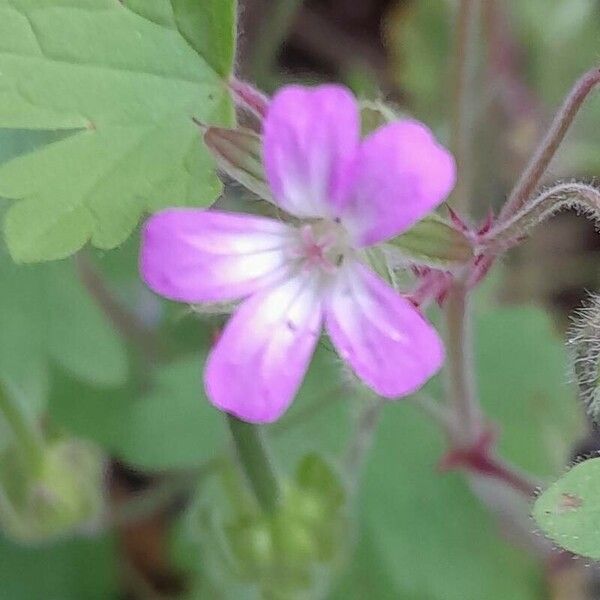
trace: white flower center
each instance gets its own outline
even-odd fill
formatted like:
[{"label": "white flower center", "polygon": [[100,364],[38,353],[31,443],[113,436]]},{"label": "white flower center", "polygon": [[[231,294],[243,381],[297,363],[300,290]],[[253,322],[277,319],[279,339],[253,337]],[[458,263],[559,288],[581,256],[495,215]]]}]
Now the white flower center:
[{"label": "white flower center", "polygon": [[303,266],[307,268],[316,268],[326,273],[335,273],[351,250],[348,239],[348,234],[340,224],[334,221],[320,220],[313,223],[301,226],[298,231],[298,243],[294,250],[294,257],[302,262]]}]

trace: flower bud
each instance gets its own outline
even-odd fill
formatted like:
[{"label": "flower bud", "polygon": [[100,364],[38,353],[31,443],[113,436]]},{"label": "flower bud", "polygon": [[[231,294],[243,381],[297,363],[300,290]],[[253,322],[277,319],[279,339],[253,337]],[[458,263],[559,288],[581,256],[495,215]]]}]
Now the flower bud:
[{"label": "flower bud", "polygon": [[261,120],[265,118],[268,110],[269,102],[269,98],[261,91],[255,88],[247,82],[241,81],[234,77],[230,82],[230,88],[235,103],[240,107],[249,111]]},{"label": "flower bud", "polygon": [[258,135],[249,130],[243,129],[228,129],[216,127],[209,127],[204,134],[204,139],[207,146],[216,159],[219,167],[227,175],[237,181],[263,199],[270,200],[271,194],[267,184],[262,161],[262,142]]},{"label": "flower bud", "polygon": [[[274,512],[267,514],[240,502],[239,489],[228,480],[229,491],[221,490],[217,501],[213,498],[209,509],[205,498],[199,505],[203,517],[194,521],[200,525],[198,536],[204,565],[208,565],[209,575],[216,583],[235,579],[237,584],[260,590],[263,597],[274,598],[321,597],[320,589],[327,585],[328,575],[336,568],[335,560],[343,554],[348,529],[346,518],[346,493],[337,476],[322,458],[316,455],[310,455],[301,460],[294,478],[283,485],[280,503]],[[230,505],[226,515],[223,491],[236,494],[235,499],[230,498]]]},{"label": "flower bud", "polygon": [[21,543],[39,543],[72,533],[92,524],[101,515],[103,508],[103,491],[104,461],[101,452],[93,445],[79,440],[69,439],[52,442],[45,449],[39,469],[34,472],[22,469],[21,456],[15,449],[8,450],[0,463],[0,479],[2,483],[4,501],[0,510],[0,526],[8,536]]},{"label": "flower bud", "polygon": [[231,551],[237,562],[244,578],[254,578],[269,571],[275,559],[275,550],[271,522],[263,517],[255,518],[244,517],[235,523],[227,526],[226,531]]}]

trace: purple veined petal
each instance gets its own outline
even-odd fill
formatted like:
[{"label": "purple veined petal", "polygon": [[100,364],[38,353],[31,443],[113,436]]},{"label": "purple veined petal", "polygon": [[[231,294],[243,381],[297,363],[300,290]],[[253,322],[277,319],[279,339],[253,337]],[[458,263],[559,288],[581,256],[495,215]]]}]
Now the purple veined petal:
[{"label": "purple veined petal", "polygon": [[429,129],[416,121],[406,120],[386,125],[364,139],[358,152],[356,162],[348,176],[353,178],[352,189],[342,220],[358,246],[368,246],[390,238],[406,230],[437,207],[449,194],[455,185],[456,169],[452,155],[437,142]]},{"label": "purple veined petal", "polygon": [[443,362],[444,354],[443,345],[436,331],[421,315],[413,305],[368,269],[357,262],[345,267],[325,306],[325,323],[328,334],[340,355],[351,367],[358,377],[382,397],[393,398],[408,395],[416,391],[439,370]]},{"label": "purple veined petal", "polygon": [[336,217],[345,198],[347,168],[353,159],[358,148],[360,132],[360,118],[356,100],[345,87],[334,85],[324,85],[311,89],[298,86],[287,86],[276,94],[272,100],[264,124],[264,159],[267,178],[277,203],[286,211],[298,217]]},{"label": "purple veined petal", "polygon": [[318,283],[315,276],[304,273],[251,297],[243,303],[229,321],[216,345],[209,356],[205,371],[205,385],[209,399],[218,408],[232,414],[245,421],[256,423],[268,423],[277,420],[289,407],[303,379],[320,334],[322,321],[322,311]]},{"label": "purple veined petal", "polygon": [[145,283],[155,292],[172,300],[190,303],[214,302],[241,298],[267,286],[282,276],[287,270],[287,249],[294,234],[291,228],[278,221],[261,217],[195,209],[177,208],[159,212],[149,218],[143,229],[140,258],[140,272]]}]

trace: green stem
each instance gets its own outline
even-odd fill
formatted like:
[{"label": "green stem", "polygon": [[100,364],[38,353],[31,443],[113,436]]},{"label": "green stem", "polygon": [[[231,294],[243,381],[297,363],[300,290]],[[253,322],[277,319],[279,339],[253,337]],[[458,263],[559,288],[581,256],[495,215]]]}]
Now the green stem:
[{"label": "green stem", "polygon": [[280,496],[279,483],[261,431],[258,426],[244,422],[231,415],[227,415],[227,420],[235,447],[238,460],[241,468],[253,492],[260,507],[265,513],[270,514],[274,512],[279,504]]},{"label": "green stem", "polygon": [[26,413],[21,402],[16,397],[19,392],[14,389],[7,390],[5,386],[0,386],[0,412],[10,427],[13,434],[31,471],[35,474],[40,472],[43,464],[44,452],[44,446],[42,437],[34,422]]}]

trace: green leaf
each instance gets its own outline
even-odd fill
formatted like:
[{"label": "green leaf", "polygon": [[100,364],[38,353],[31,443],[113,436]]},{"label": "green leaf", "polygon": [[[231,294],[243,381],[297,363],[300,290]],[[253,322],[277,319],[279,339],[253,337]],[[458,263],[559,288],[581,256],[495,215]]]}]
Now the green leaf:
[{"label": "green leaf", "polygon": [[600,504],[598,500],[600,496],[600,458],[583,461],[574,467],[538,497],[533,510],[533,515],[540,528],[559,545],[570,551],[596,560],[600,559]]},{"label": "green leaf", "polygon": [[211,405],[206,397],[202,381],[203,356],[193,356],[178,361],[161,369],[155,387],[146,395],[129,404],[127,413],[122,415],[119,439],[115,447],[120,456],[130,463],[149,469],[184,468],[196,466],[214,457],[222,450],[225,430],[224,416]]},{"label": "green leaf", "polygon": [[341,578],[337,586],[329,597],[329,600],[361,600],[365,598],[372,598],[378,600],[424,600],[424,596],[420,595],[415,596],[404,593],[400,594],[395,584],[394,577],[382,559],[380,551],[374,544],[367,532],[361,532],[360,541],[351,559],[350,565]]},{"label": "green leaf", "polygon": [[11,600],[30,600],[34,599],[57,600],[104,600],[117,597],[118,582],[114,544],[106,538],[72,541],[58,543],[44,548],[36,549],[16,545],[0,539],[0,579],[2,583],[2,596]]},{"label": "green leaf", "polygon": [[[424,598],[430,600],[497,599],[536,600],[542,597],[541,574],[533,561],[502,538],[497,523],[473,496],[461,473],[440,474],[435,468],[446,449],[441,433],[418,409],[406,403],[386,405],[362,487],[361,512],[362,528],[373,553],[379,557],[378,569],[398,591],[395,597]],[[558,473],[567,460],[570,442],[575,438],[580,422],[577,406],[572,401],[572,391],[565,383],[566,353],[560,338],[553,333],[551,320],[540,310],[532,307],[506,308],[486,306],[475,319],[476,366],[480,393],[487,414],[500,428],[500,454],[514,463],[539,475]],[[366,560],[362,549],[357,560]],[[355,563],[352,569],[365,570]]]},{"label": "green leaf", "polygon": [[[63,378],[58,380],[51,398],[50,413],[54,420],[75,434],[95,441],[128,462],[150,470],[195,467],[225,451],[228,436],[222,414],[212,407],[205,395],[202,377],[205,354],[183,357],[159,370],[150,390],[141,398],[132,385],[113,391],[95,390],[71,379]],[[340,387],[340,370],[330,351],[323,348],[317,352],[305,381],[290,411],[279,423],[268,428],[278,464],[291,472],[305,453],[318,450],[334,455],[344,443],[343,432],[348,430],[348,402]]]},{"label": "green leaf", "polygon": [[235,39],[236,3],[229,1],[198,2],[193,0],[171,0],[178,29],[191,46],[195,48],[199,55],[204,56],[214,70],[226,79],[231,73],[231,68],[234,59]]},{"label": "green leaf", "polygon": [[182,36],[197,53],[206,60],[214,71],[225,78],[230,75],[234,58],[235,42],[236,3],[229,0],[222,1],[172,0],[124,0],[124,4],[133,11],[147,19],[165,27],[176,27]]},{"label": "green leaf", "polygon": [[391,583],[398,591],[398,598],[426,598],[430,600],[463,600],[468,597],[483,600],[497,600],[504,597],[513,600],[538,600],[541,596],[541,576],[536,570],[534,562],[501,538],[493,519],[471,494],[461,474],[441,474],[436,471],[436,465],[444,451],[444,442],[436,427],[412,406],[404,404],[386,406],[362,487],[361,512],[365,530],[375,555],[379,557],[379,571],[386,574]]},{"label": "green leaf", "polygon": [[225,427],[223,415],[211,406],[205,395],[202,380],[203,356],[195,355],[180,359],[160,369],[150,390],[141,397],[128,388],[109,394],[84,390],[71,382],[63,381],[52,399],[51,413],[55,419],[75,433],[99,442],[128,463],[150,470],[161,470],[171,468],[191,468],[215,457],[224,449]]},{"label": "green leaf", "polygon": [[552,476],[560,473],[569,458],[572,441],[582,432],[583,420],[577,406],[573,401],[573,389],[567,382],[568,356],[563,342],[554,329],[550,318],[540,309],[532,306],[505,308],[495,306],[484,309],[476,320],[476,364],[480,394],[489,418],[501,424],[500,453],[524,469],[540,476]]},{"label": "green leaf", "polygon": [[231,125],[234,116],[224,80],[232,68],[235,2],[225,0],[152,0],[121,3],[111,0],[0,0],[0,127],[79,130],[75,134],[19,157],[0,167],[0,195],[19,200],[6,215],[5,234],[12,256],[19,261],[42,261],[68,256],[88,241],[101,248],[113,248],[128,237],[142,213],[174,204],[209,205],[221,190],[210,157],[192,119],[211,124]]},{"label": "green leaf", "polygon": [[20,155],[25,154],[53,141],[57,141],[68,136],[71,132],[62,130],[54,131],[11,129],[0,129],[0,164],[1,164]]},{"label": "green leaf", "polygon": [[291,408],[279,422],[266,427],[278,465],[291,473],[306,455],[316,452],[330,458],[338,457],[345,449],[347,439],[352,427],[352,411],[356,409],[357,389],[348,383],[354,376],[347,375],[341,362],[328,342],[322,339],[313,358],[308,372]]},{"label": "green leaf", "polygon": [[77,277],[72,263],[66,262],[45,265],[21,267],[14,264],[0,247],[0,279],[4,291],[0,295],[0,329],[2,340],[0,347],[0,375],[21,383],[44,379],[47,362],[56,363],[74,375],[96,385],[110,386],[122,384],[127,376],[127,359],[125,349],[119,337],[89,296]]}]

